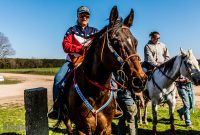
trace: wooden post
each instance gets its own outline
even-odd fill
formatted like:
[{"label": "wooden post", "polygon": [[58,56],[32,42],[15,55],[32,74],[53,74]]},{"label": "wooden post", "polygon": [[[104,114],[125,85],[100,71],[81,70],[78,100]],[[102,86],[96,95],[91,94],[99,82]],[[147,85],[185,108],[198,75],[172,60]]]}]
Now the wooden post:
[{"label": "wooden post", "polygon": [[24,92],[24,98],[25,106],[26,114],[25,112],[26,128],[26,135],[48,135],[48,121],[47,114],[48,110],[47,103],[47,89],[45,88],[35,88],[31,89],[26,89]]}]

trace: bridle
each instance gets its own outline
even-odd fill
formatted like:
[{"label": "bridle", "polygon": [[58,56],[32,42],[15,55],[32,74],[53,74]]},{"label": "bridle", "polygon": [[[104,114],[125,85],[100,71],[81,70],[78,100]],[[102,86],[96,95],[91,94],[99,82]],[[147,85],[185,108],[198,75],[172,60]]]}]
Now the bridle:
[{"label": "bridle", "polygon": [[[118,30],[119,32],[119,28],[117,27],[113,27],[109,29],[107,27],[107,31],[103,33],[101,37],[103,37],[104,38],[101,52],[101,62],[103,58],[103,54],[105,43],[106,37],[107,39],[107,45],[110,51],[113,55],[114,57],[119,63],[121,65],[119,70],[117,70],[117,74],[121,77],[122,80],[127,81],[128,79],[124,71],[123,70],[125,63],[127,63],[129,59],[133,57],[134,59],[133,58],[134,62],[136,60],[142,61],[141,60],[138,54],[132,54],[127,57],[124,59],[118,54],[112,46],[108,36],[108,34],[111,30],[116,29],[112,34],[113,36]],[[121,26],[121,29],[129,29],[129,27],[125,26]]]},{"label": "bridle", "polygon": [[[188,65],[185,60],[184,62],[184,59],[188,56],[182,56],[181,59],[181,63],[179,67],[179,72],[181,67],[183,63],[185,67],[185,68],[188,73],[191,78],[193,74],[196,74],[191,72],[192,70]],[[171,80],[175,81],[177,81],[171,78],[171,77],[167,75],[159,68],[158,68],[161,73],[167,78]]]},{"label": "bridle", "polygon": [[[188,72],[191,78],[192,74],[196,74],[191,72],[192,70],[191,69],[186,62],[186,61],[183,60],[188,56],[182,56],[181,58],[181,62],[178,70],[179,72],[182,65],[183,63],[185,67],[187,72]],[[161,68],[158,67],[158,70],[168,79],[173,81],[174,83],[176,80],[170,77],[164,73],[161,69]],[[160,87],[155,81],[153,77],[153,74],[152,77],[154,83],[159,90],[162,91],[162,89]],[[155,70],[154,71],[155,73]],[[180,72],[179,73],[180,75]]]},{"label": "bridle", "polygon": [[[177,81],[176,80],[165,74],[164,71],[160,70],[162,69],[158,67],[156,68],[168,79],[173,81]],[[180,71],[181,65],[182,67],[183,59],[186,57],[181,57],[181,63],[178,70]],[[185,66],[186,64],[184,60]],[[155,71],[155,70],[154,69],[154,71]]]}]

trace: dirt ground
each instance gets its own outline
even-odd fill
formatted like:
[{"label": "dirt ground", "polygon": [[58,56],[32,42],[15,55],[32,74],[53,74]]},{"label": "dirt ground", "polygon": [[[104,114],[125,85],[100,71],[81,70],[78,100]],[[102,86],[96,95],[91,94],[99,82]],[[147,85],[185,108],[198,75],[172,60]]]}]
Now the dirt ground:
[{"label": "dirt ground", "polygon": [[[29,89],[41,87],[47,88],[48,92],[48,99],[49,101],[52,100],[52,90],[53,80],[54,76],[35,75],[23,74],[4,73],[0,73],[0,75],[2,75],[5,77],[17,79],[22,80],[22,83],[17,84],[5,85],[0,85],[0,104],[1,106],[15,104],[24,104],[24,90]],[[196,105],[199,106],[200,106],[200,86],[194,86],[195,94]],[[178,102],[180,102],[180,98],[178,98]]]},{"label": "dirt ground", "polygon": [[24,90],[29,89],[41,87],[47,88],[48,94],[48,99],[51,100],[52,100],[52,92],[53,78],[55,77],[51,76],[38,75],[20,74],[4,73],[0,73],[2,75],[6,78],[6,77],[12,79],[10,78],[22,80],[22,83],[6,85],[0,85],[0,105],[13,104],[23,104],[24,102]]}]

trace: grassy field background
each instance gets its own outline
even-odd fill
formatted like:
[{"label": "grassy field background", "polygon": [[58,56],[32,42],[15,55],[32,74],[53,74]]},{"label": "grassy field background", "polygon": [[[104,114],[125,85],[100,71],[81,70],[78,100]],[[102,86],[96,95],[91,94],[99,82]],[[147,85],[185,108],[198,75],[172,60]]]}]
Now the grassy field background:
[{"label": "grassy field background", "polygon": [[[25,111],[23,106],[15,105],[11,105],[13,106],[0,106],[0,135],[3,134],[20,134],[25,135]],[[186,128],[184,122],[185,121],[180,121],[177,113],[175,111],[175,123],[176,131],[177,135],[200,135],[200,110],[199,108],[195,110],[195,113],[191,113],[191,119],[193,123],[193,129]],[[167,105],[164,107],[159,107],[158,112],[158,122],[157,126],[158,134],[156,135],[169,135],[169,131],[170,127],[169,120],[168,109]],[[148,117],[149,125],[140,125],[139,123],[139,135],[146,135],[151,134],[152,125],[151,122],[152,121],[151,110],[149,106],[149,113]],[[61,135],[65,133],[65,128],[63,124],[61,128],[61,129],[56,132],[52,132],[51,130],[56,121],[50,120],[49,121],[49,125],[50,129],[49,131],[49,135]],[[117,135],[117,127],[118,119],[114,119],[116,120],[113,120],[113,135]],[[176,106],[179,108],[180,104]]]},{"label": "grassy field background", "polygon": [[[20,105],[7,105],[5,106],[0,106],[0,135],[25,135],[25,113],[24,106]],[[191,113],[191,119],[193,123],[193,129],[186,128],[185,125],[184,121],[180,121],[178,115],[175,110],[175,123],[176,131],[177,135],[200,135],[200,108],[196,108],[195,113]],[[157,126],[158,134],[156,135],[169,135],[169,131],[170,127],[169,120],[168,107],[166,104],[164,108],[159,106],[158,111],[158,122]],[[51,75],[55,75],[59,68],[37,68],[31,69],[0,69],[0,73],[4,72],[5,73],[15,73],[30,74]],[[151,134],[152,124],[151,107],[149,107],[149,113],[148,117],[149,125],[140,125],[139,123],[139,135],[146,135]],[[49,126],[50,128],[49,135],[61,135],[65,133],[65,128],[63,124],[61,128],[57,133],[51,131],[52,127],[56,122],[57,121],[49,120]],[[113,130],[113,135],[117,135],[117,127],[118,119],[114,119],[112,124]],[[12,80],[8,78],[7,77],[5,83],[3,84],[20,83],[13,80]],[[176,110],[180,107],[179,103],[176,108]]]},{"label": "grassy field background", "polygon": [[12,73],[27,74],[31,74],[46,75],[54,75],[58,72],[59,68],[29,68],[25,69],[0,69],[0,73]]}]

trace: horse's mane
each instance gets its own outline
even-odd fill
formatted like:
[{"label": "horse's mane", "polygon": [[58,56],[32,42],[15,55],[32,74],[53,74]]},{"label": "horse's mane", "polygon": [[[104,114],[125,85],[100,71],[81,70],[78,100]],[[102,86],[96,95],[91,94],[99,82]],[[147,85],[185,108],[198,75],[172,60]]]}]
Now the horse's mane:
[{"label": "horse's mane", "polygon": [[96,47],[101,47],[97,45],[99,45],[99,40],[100,38],[106,30],[107,28],[107,27],[106,25],[103,29],[93,35],[94,37],[94,39],[91,44],[87,52],[86,53],[85,60],[84,58],[83,64],[84,62],[87,70],[89,66],[90,67],[91,67],[93,60],[94,57],[93,56],[96,50]]},{"label": "horse's mane", "polygon": [[178,56],[176,56],[172,58],[160,65],[160,68],[163,68],[165,70],[162,72],[166,73],[166,72],[171,70],[173,67],[175,61],[177,57]]}]

